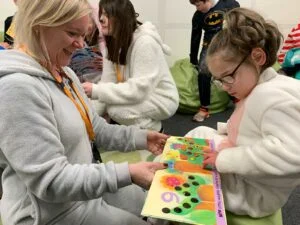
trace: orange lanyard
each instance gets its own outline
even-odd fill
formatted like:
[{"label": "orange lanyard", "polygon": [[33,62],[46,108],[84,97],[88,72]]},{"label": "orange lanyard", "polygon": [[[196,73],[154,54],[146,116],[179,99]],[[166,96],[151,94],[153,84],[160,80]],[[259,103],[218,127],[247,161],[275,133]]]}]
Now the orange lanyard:
[{"label": "orange lanyard", "polygon": [[[94,141],[95,137],[95,135],[91,121],[88,115],[88,108],[80,94],[78,90],[74,84],[72,80],[66,73],[62,71],[62,75],[68,79],[70,83],[70,86],[75,93],[85,111],[84,113],[81,107],[78,103],[73,96],[71,92],[66,86],[63,81],[61,76],[56,75],[58,74],[52,74],[51,72],[52,75],[58,83],[64,92],[70,99],[75,105],[79,112],[85,124],[86,129],[88,133],[90,141]],[[18,48],[30,56],[32,56],[32,54],[27,50],[26,46],[22,45]]]},{"label": "orange lanyard", "polygon": [[63,81],[61,76],[59,76],[56,74],[52,74],[55,79],[58,83],[64,92],[70,99],[74,104],[78,110],[85,124],[87,132],[88,132],[89,138],[92,141],[94,141],[95,137],[95,135],[91,121],[88,115],[88,108],[80,94],[78,90],[69,76],[63,72],[62,71],[63,74],[62,75],[68,79],[70,83],[70,86],[75,93],[80,102],[83,107],[85,111],[86,112],[83,111],[81,107],[75,99],[71,92],[66,86]]},{"label": "orange lanyard", "polygon": [[116,73],[117,81],[118,83],[123,82],[124,82],[124,77],[121,72],[120,69],[119,65],[117,63],[116,66]]}]

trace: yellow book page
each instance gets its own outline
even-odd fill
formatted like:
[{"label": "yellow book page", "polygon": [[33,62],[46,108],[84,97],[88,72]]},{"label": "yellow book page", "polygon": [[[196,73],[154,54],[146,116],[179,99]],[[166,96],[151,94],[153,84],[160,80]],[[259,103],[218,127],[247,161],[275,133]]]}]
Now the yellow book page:
[{"label": "yellow book page", "polygon": [[168,140],[164,148],[161,161],[168,164],[168,169],[157,171],[148,194],[145,204],[142,211],[142,215],[174,221],[182,222],[190,224],[207,225],[226,225],[226,219],[221,189],[220,188],[220,178],[215,171],[203,168],[203,155],[204,151],[214,151],[214,144],[211,140],[172,136]]}]

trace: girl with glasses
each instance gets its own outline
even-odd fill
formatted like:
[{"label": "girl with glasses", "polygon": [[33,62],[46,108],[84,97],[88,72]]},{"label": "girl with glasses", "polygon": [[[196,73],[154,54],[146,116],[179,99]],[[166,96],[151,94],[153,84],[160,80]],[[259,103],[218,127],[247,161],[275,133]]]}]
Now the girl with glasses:
[{"label": "girl with glasses", "polygon": [[276,25],[267,21],[259,14],[251,10],[243,8],[232,9],[225,17],[226,25],[213,39],[208,49],[206,61],[214,80],[227,92],[240,100],[228,122],[222,126],[218,126],[218,131],[209,128],[201,127],[190,132],[188,136],[214,139],[218,150],[204,155],[204,165],[212,165],[221,175],[224,200],[229,225],[282,225],[280,209],[287,201],[294,188],[300,184],[300,148],[299,130],[300,124],[300,81],[278,74],[271,66],[276,62],[276,55],[282,40],[282,36]]}]

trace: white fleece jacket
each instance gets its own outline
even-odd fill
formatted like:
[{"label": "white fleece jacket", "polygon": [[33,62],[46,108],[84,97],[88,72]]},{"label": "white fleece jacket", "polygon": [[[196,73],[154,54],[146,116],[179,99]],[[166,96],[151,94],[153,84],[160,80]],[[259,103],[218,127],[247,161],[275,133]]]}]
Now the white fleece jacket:
[{"label": "white fleece jacket", "polygon": [[126,64],[125,68],[121,68],[125,81],[121,83],[117,83],[115,65],[110,61],[104,58],[104,67],[101,81],[97,84],[93,84],[92,94],[92,98],[105,105],[108,113],[112,119],[121,124],[128,125],[136,125],[142,128],[160,130],[161,126],[161,121],[170,117],[176,112],[179,102],[179,98],[176,86],[167,64],[164,54],[170,54],[170,49],[162,41],[154,25],[149,22],[146,22],[138,27],[133,36],[133,40],[128,51]]},{"label": "white fleece jacket", "polygon": [[[217,158],[216,163],[217,170],[221,173],[223,193],[226,209],[234,213],[242,215],[249,215],[253,217],[261,217],[272,214],[282,207],[295,187],[300,184],[300,140],[299,136],[300,126],[300,81],[286,76],[280,75],[272,68],[268,68],[261,74],[259,83],[245,100],[242,107],[240,121],[237,125],[237,136],[232,138],[234,147],[226,148],[220,151]],[[193,136],[201,136],[200,132]]]}]

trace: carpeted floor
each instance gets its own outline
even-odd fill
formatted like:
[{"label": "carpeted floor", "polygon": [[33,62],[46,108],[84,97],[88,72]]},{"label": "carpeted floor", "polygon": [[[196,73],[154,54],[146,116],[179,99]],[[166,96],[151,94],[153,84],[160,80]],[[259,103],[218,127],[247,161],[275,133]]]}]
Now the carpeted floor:
[{"label": "carpeted floor", "polygon": [[[230,108],[224,112],[215,114],[203,122],[200,123],[192,121],[192,116],[194,115],[176,113],[173,117],[163,122],[165,133],[176,136],[183,136],[189,131],[194,128],[198,126],[207,126],[211,127],[216,128],[217,122],[225,122],[230,116],[232,112],[232,108]],[[291,195],[289,200],[283,208],[282,210],[283,222],[284,225],[300,225],[300,186]]]}]

